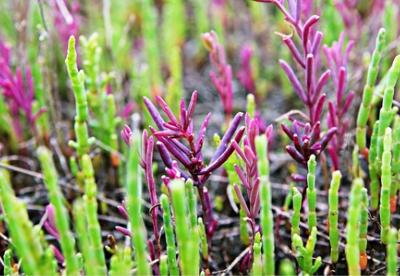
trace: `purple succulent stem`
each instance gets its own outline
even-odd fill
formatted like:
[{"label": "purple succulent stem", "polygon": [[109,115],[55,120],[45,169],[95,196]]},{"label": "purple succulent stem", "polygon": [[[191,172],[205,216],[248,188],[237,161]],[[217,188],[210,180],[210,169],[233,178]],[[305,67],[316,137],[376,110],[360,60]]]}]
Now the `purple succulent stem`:
[{"label": "purple succulent stem", "polygon": [[329,110],[327,118],[327,123],[330,128],[336,127],[337,129],[336,135],[330,140],[330,144],[328,150],[335,170],[339,169],[340,161],[339,159],[341,150],[344,143],[344,136],[347,130],[349,123],[348,119],[344,118],[345,114],[351,105],[355,93],[351,91],[346,94],[347,84],[347,64],[351,50],[354,44],[352,40],[345,46],[344,42],[345,38],[343,33],[341,35],[338,42],[334,42],[330,48],[325,45],[323,49],[328,66],[332,72],[334,86],[336,89],[336,94],[335,101],[330,101],[328,104]]},{"label": "purple succulent stem", "polygon": [[222,139],[210,162],[212,162],[216,159],[224,152],[232,138],[238,128],[241,121],[243,117],[243,114],[244,113],[240,112],[235,115],[235,116],[231,122],[231,123],[228,129]]},{"label": "purple succulent stem", "polygon": [[59,264],[64,264],[65,259],[64,258],[63,254],[61,252],[56,246],[52,245],[50,245],[51,248],[53,252],[54,256]]},{"label": "purple succulent stem", "polygon": [[305,64],[301,55],[294,42],[292,38],[292,36],[285,36],[283,39],[283,41],[286,45],[290,51],[294,59],[304,68],[305,68]]},{"label": "purple succulent stem", "polygon": [[251,218],[252,216],[249,209],[248,208],[246,202],[238,185],[236,184],[235,183],[234,188],[235,192],[239,200],[241,206],[245,212],[247,217]]},{"label": "purple succulent stem", "polygon": [[59,240],[60,236],[55,223],[55,211],[53,205],[49,204],[46,207],[45,215],[47,216],[47,217],[43,225],[47,232],[51,235],[56,239]]},{"label": "purple succulent stem", "polygon": [[144,159],[143,163],[145,164],[144,168],[146,180],[148,186],[150,197],[150,201],[152,206],[150,210],[151,212],[152,221],[154,237],[157,244],[156,250],[157,258],[161,253],[161,247],[159,243],[158,213],[158,204],[159,206],[158,199],[156,189],[156,185],[154,179],[152,168],[153,159],[154,143],[154,138],[151,136],[147,138],[147,133],[145,130],[143,133],[144,138],[143,141],[147,142],[143,145],[143,149],[142,158]]},{"label": "purple succulent stem", "polygon": [[245,88],[247,92],[251,93],[256,96],[256,90],[253,71],[252,72],[251,59],[254,53],[251,47],[252,46],[246,45],[242,47],[240,54],[240,69],[237,75],[238,78],[243,87]]},{"label": "purple succulent stem", "polygon": [[122,205],[118,205],[117,208],[118,212],[123,216],[123,218],[127,220],[129,218],[126,208]]},{"label": "purple succulent stem", "polygon": [[215,219],[212,212],[212,207],[211,202],[208,191],[206,187],[199,187],[198,192],[199,192],[199,196],[201,200],[202,209],[203,209],[204,217],[206,224],[207,237],[211,238],[218,224],[218,223]]},{"label": "purple succulent stem", "polygon": [[119,226],[116,226],[115,229],[117,231],[124,235],[124,236],[131,237],[131,233],[127,228]]},{"label": "purple succulent stem", "polygon": [[163,130],[164,128],[164,123],[165,123],[157,109],[151,101],[146,97],[144,97],[144,102],[153,120],[157,126],[159,130]]}]

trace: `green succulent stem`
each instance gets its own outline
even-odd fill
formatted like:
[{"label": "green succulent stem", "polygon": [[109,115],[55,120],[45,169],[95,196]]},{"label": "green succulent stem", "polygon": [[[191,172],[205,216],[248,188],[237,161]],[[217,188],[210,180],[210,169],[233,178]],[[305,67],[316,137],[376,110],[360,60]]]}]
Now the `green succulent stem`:
[{"label": "green succulent stem", "polygon": [[339,242],[340,238],[339,233],[339,227],[338,222],[339,210],[338,206],[339,202],[339,190],[341,179],[341,175],[340,171],[335,171],[332,175],[332,180],[330,185],[329,194],[329,237],[331,249],[331,259],[333,263],[337,263],[339,256]]},{"label": "green succulent stem", "polygon": [[358,178],[353,181],[350,198],[348,213],[348,220],[346,230],[346,240],[347,242],[345,250],[348,267],[348,271],[349,275],[360,275],[360,255],[359,253],[360,227],[359,227],[361,215],[361,200],[362,190],[364,186],[363,182],[361,178]]},{"label": "green succulent stem", "polygon": [[372,55],[368,70],[366,84],[365,84],[362,98],[362,102],[358,113],[357,122],[356,140],[360,151],[363,151],[366,147],[366,128],[371,108],[373,96],[376,80],[378,76],[379,70],[379,65],[381,58],[383,49],[385,46],[386,31],[381,28],[376,39],[375,49]]},{"label": "green succulent stem", "polygon": [[39,147],[38,154],[44,177],[44,182],[48,191],[50,201],[54,208],[55,214],[55,223],[60,236],[60,242],[63,254],[65,258],[66,272],[69,275],[80,275],[78,261],[76,255],[74,236],[70,230],[70,224],[68,212],[64,204],[65,199],[58,184],[58,177],[51,153],[46,147]]},{"label": "green succulent stem", "polygon": [[167,196],[163,194],[160,198],[161,205],[163,212],[163,219],[164,223],[165,235],[167,250],[166,248],[168,260],[168,267],[170,275],[179,275],[179,270],[176,258],[176,252],[175,239],[172,221],[171,216],[171,212],[169,202],[169,200]]},{"label": "green succulent stem", "polygon": [[275,265],[274,250],[275,250],[273,229],[274,225],[272,209],[271,192],[271,186],[269,178],[269,164],[267,152],[268,152],[268,142],[266,136],[257,136],[255,140],[256,150],[258,158],[257,168],[259,173],[260,183],[260,197],[261,213],[260,222],[263,235],[262,234],[263,254],[263,273],[267,275],[273,275],[275,272]]},{"label": "green succulent stem", "polygon": [[391,276],[399,275],[398,274],[398,253],[397,255],[398,242],[397,238],[398,234],[397,230],[395,228],[391,228],[389,231],[388,236],[387,250],[386,257],[386,265],[387,269],[386,271],[386,275]]},{"label": "green succulent stem", "polygon": [[309,212],[308,217],[308,225],[309,229],[313,229],[312,228],[317,226],[316,205],[316,197],[315,182],[316,164],[316,160],[315,155],[311,155],[309,160],[308,163],[307,186],[307,199]]},{"label": "green succulent stem", "polygon": [[199,235],[197,227],[193,228],[191,227],[188,215],[187,200],[185,193],[185,183],[180,179],[171,180],[170,186],[172,199],[172,203],[176,222],[176,232],[178,247],[180,258],[180,266],[182,275],[199,275]]},{"label": "green succulent stem", "polygon": [[392,132],[391,128],[387,128],[385,132],[384,139],[384,148],[382,156],[382,165],[381,169],[382,173],[381,178],[382,188],[381,186],[380,203],[380,209],[379,209],[381,229],[381,238],[382,242],[386,244],[388,239],[388,235],[390,227],[391,216],[390,207],[390,193],[392,176],[391,173],[391,164],[392,156],[391,152],[392,148]]},{"label": "green succulent stem", "polygon": [[127,209],[132,232],[132,246],[135,253],[135,259],[137,267],[137,271],[138,275],[150,275],[151,270],[147,258],[148,255],[146,241],[146,232],[143,220],[142,211],[142,176],[140,164],[140,158],[139,154],[141,147],[140,135],[135,134],[131,139],[127,165],[127,174],[126,178],[127,188],[126,186],[127,194]]}]

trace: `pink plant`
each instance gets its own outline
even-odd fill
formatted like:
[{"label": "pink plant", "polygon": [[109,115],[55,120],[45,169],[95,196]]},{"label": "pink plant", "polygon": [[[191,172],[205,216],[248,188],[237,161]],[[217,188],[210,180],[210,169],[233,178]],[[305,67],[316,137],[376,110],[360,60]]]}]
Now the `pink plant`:
[{"label": "pink plant", "polygon": [[[54,207],[52,204],[48,204],[45,209],[45,213],[46,219],[43,225],[47,232],[52,236],[58,241],[59,241],[60,237],[59,233],[56,227],[55,218],[55,212]],[[59,263],[63,264],[64,262],[64,257],[60,250],[55,246],[51,245],[52,250],[54,255]]]},{"label": "pink plant", "polygon": [[75,0],[69,5],[67,0],[51,0],[50,3],[53,11],[53,15],[54,25],[58,33],[64,51],[66,54],[68,47],[68,41],[71,35],[75,37],[79,37],[80,27],[80,18],[79,14],[80,10],[80,6],[79,2]]},{"label": "pink plant", "polygon": [[[288,118],[293,122],[291,129],[288,126],[282,125],[284,131],[292,141],[293,145],[286,146],[286,149],[293,159],[305,166],[311,154],[319,155],[324,149],[329,141],[335,134],[337,128],[331,127],[323,137],[320,128],[321,115],[323,111],[326,96],[323,90],[327,84],[331,74],[330,70],[321,73],[320,66],[320,49],[323,36],[322,32],[313,29],[319,20],[319,16],[315,15],[309,15],[304,11],[303,6],[307,12],[313,9],[310,2],[305,2],[298,0],[290,0],[286,1],[274,0],[255,0],[259,2],[272,3],[283,13],[286,21],[294,28],[294,34],[282,35],[283,42],[289,50],[294,61],[300,69],[299,76],[301,72],[304,79],[302,83],[291,66],[285,60],[280,60],[281,65],[292,85],[294,90],[297,94],[307,109],[306,122],[302,122],[292,118]],[[295,34],[300,42],[297,45],[293,38]]]},{"label": "pink plant", "polygon": [[34,89],[33,80],[30,68],[27,66],[24,71],[18,67],[14,74],[10,63],[10,48],[7,47],[4,42],[0,42],[0,88],[2,88],[4,97],[5,97],[10,112],[12,116],[12,122],[15,133],[20,141],[23,137],[23,130],[20,118],[21,113],[25,117],[28,123],[32,127],[34,135],[36,133],[35,122],[36,120],[44,110],[41,110],[36,113],[33,112],[34,96]]},{"label": "pink plant", "polygon": [[[158,141],[157,145],[162,159],[168,169],[170,169],[169,174],[178,174],[185,178],[190,177],[199,191],[199,195],[203,210],[204,219],[208,235],[211,236],[216,228],[217,223],[212,214],[211,203],[208,197],[208,191],[204,186],[206,181],[214,171],[221,167],[233,152],[234,148],[231,142],[233,140],[239,143],[244,133],[244,127],[238,128],[243,115],[239,113],[233,118],[230,125],[222,139],[220,144],[211,158],[208,165],[204,163],[202,152],[206,131],[211,113],[206,116],[197,134],[193,130],[193,117],[197,101],[197,92],[194,91],[189,104],[187,108],[182,99],[180,106],[180,116],[176,117],[165,101],[160,97],[156,98],[159,107],[165,114],[169,121],[164,121],[154,104],[147,98],[143,99],[150,114],[158,129],[150,127],[153,134]],[[181,173],[179,169],[174,165],[172,156],[187,170]]]},{"label": "pink plant", "polygon": [[213,71],[210,72],[210,78],[220,97],[224,110],[226,121],[228,123],[232,115],[233,109],[233,91],[232,74],[232,70],[231,66],[227,63],[226,58],[225,50],[221,44],[219,44],[217,36],[215,32],[211,31],[202,35],[202,39],[206,47],[209,51],[209,56],[211,63]]},{"label": "pink plant", "polygon": [[246,90],[248,92],[254,94],[252,95],[256,95],[256,89],[253,71],[252,70],[251,61],[253,54],[253,50],[251,46],[247,45],[246,45],[242,47],[240,54],[240,69],[237,75],[238,78],[240,82]]},{"label": "pink plant", "polygon": [[[243,149],[235,141],[232,143],[238,156],[242,159],[244,165],[242,169],[239,164],[235,164],[234,167],[241,182],[245,189],[249,202],[248,206],[238,185],[235,184],[234,189],[241,206],[245,212],[252,230],[253,237],[258,230],[256,227],[256,219],[260,210],[259,187],[260,182],[257,165],[258,160],[255,145],[255,138],[262,133],[261,132],[256,119],[251,119],[246,113],[245,120],[246,132],[243,141]],[[265,132],[266,138],[270,141],[272,134],[272,125],[267,127]]]},{"label": "pink plant", "polygon": [[329,101],[328,106],[328,110],[327,123],[329,128],[335,127],[337,130],[337,135],[333,137],[329,144],[328,151],[333,163],[333,167],[335,170],[339,169],[339,160],[340,152],[344,144],[344,136],[349,126],[350,122],[345,116],[354,98],[354,92],[352,91],[346,93],[348,83],[348,67],[347,65],[350,52],[354,44],[351,40],[346,47],[344,43],[344,34],[342,34],[338,42],[333,43],[331,47],[324,46],[324,51],[328,65],[332,73],[332,76],[336,94],[335,101]]}]

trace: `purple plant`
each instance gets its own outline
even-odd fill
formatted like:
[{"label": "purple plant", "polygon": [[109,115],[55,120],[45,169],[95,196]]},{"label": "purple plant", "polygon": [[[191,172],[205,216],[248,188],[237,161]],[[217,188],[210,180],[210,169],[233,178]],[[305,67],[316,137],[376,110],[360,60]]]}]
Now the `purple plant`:
[{"label": "purple plant", "polygon": [[240,82],[246,90],[248,92],[254,94],[252,95],[256,95],[256,89],[253,71],[252,70],[251,61],[253,54],[253,50],[251,46],[247,45],[246,45],[242,47],[240,54],[240,69],[237,75],[238,78]]},{"label": "purple plant", "polygon": [[[59,241],[60,237],[59,233],[56,227],[55,220],[55,212],[54,208],[52,204],[48,204],[45,209],[45,213],[46,219],[43,225],[47,232],[52,236],[58,241]],[[59,263],[63,264],[64,262],[64,257],[63,255],[57,247],[53,245],[51,245],[54,255]]]},{"label": "purple plant", "polygon": [[[126,209],[125,204],[123,201],[122,204],[117,206],[118,211],[124,219],[128,220],[129,219],[127,210]],[[121,233],[126,236],[130,237],[131,236],[131,232],[126,228],[121,226],[117,226],[116,225],[115,230]],[[125,126],[128,128],[130,127]]]},{"label": "purple plant", "polygon": [[1,87],[12,117],[12,124],[16,135],[19,141],[23,138],[23,131],[20,119],[20,114],[23,114],[31,128],[32,127],[34,135],[36,133],[35,122],[36,120],[44,110],[40,110],[36,113],[33,112],[34,94],[34,89],[33,80],[30,68],[27,66],[23,72],[20,68],[17,68],[15,74],[13,73],[10,62],[10,49],[2,42],[0,42],[0,87]]},{"label": "purple plant", "polygon": [[[157,195],[156,186],[153,174],[153,160],[154,144],[154,140],[153,136],[149,136],[145,129],[142,136],[142,147],[141,160],[140,164],[144,171],[145,175],[146,182],[148,186],[148,190],[150,195],[150,202],[152,207],[150,209],[151,216],[154,236],[154,239],[157,245],[156,249],[157,257],[158,258],[161,251],[160,239],[159,232],[158,221],[159,203]],[[130,145],[130,140],[133,133],[129,126],[125,125],[125,126],[121,132],[121,136],[124,142],[128,145]],[[116,230],[129,237],[131,234],[129,230],[123,227],[117,226]],[[124,205],[118,206],[118,210],[123,217],[127,219],[128,215]]]},{"label": "purple plant", "polygon": [[213,70],[210,73],[210,77],[212,82],[220,97],[221,101],[223,105],[226,123],[229,123],[232,115],[233,109],[233,91],[232,74],[232,70],[231,66],[227,63],[226,58],[225,50],[221,44],[219,44],[217,36],[215,32],[211,31],[202,35],[202,39],[205,45],[209,52],[209,56]]},{"label": "purple plant", "polygon": [[335,101],[328,101],[328,110],[327,123],[329,128],[337,128],[337,134],[332,139],[329,144],[328,149],[329,154],[332,160],[334,170],[338,170],[340,162],[339,158],[341,150],[344,144],[344,136],[349,126],[350,122],[345,116],[351,104],[354,97],[354,93],[352,90],[346,94],[347,86],[347,74],[348,70],[347,65],[350,52],[354,45],[353,41],[350,41],[346,48],[344,44],[344,34],[342,34],[338,42],[333,43],[331,47],[324,46],[324,51],[328,65],[332,73],[332,76],[336,93]]},{"label": "purple plant", "polygon": [[[196,91],[193,93],[188,107],[186,107],[183,99],[180,104],[180,116],[177,118],[164,100],[160,97],[156,98],[159,107],[165,114],[168,120],[164,121],[155,105],[148,99],[144,98],[145,104],[150,114],[158,129],[151,128],[152,132],[158,141],[157,145],[162,159],[166,167],[170,169],[169,174],[178,174],[185,178],[190,177],[197,188],[202,206],[204,219],[208,235],[211,236],[217,226],[217,222],[212,215],[211,203],[204,185],[210,175],[224,163],[234,151],[234,147],[231,142],[233,140],[239,143],[244,133],[244,127],[238,128],[243,115],[242,113],[238,113],[233,119],[208,165],[206,165],[203,159],[202,150],[207,127],[210,117],[210,112],[205,118],[199,129],[198,134],[194,133],[193,124],[193,117],[198,95]],[[172,155],[186,170],[181,172],[173,162]]]},{"label": "purple plant", "polygon": [[68,41],[70,36],[79,37],[80,27],[80,19],[79,14],[80,10],[80,6],[79,2],[75,0],[69,5],[67,0],[54,0],[50,1],[53,12],[54,25],[58,33],[64,51],[66,54],[68,47]]},{"label": "purple plant", "polygon": [[[234,165],[235,170],[247,194],[249,204],[247,204],[238,185],[234,184],[234,189],[242,208],[245,212],[252,230],[253,238],[256,232],[259,230],[256,224],[256,219],[258,216],[260,209],[259,186],[260,183],[257,165],[257,161],[258,161],[255,144],[255,139],[261,132],[257,119],[251,119],[246,113],[245,122],[246,132],[243,141],[243,148],[241,148],[237,142],[232,142],[237,154],[242,159],[244,168],[242,168],[237,164]],[[272,135],[272,125],[267,127],[265,134],[269,142]]]},{"label": "purple plant", "polygon": [[0,60],[3,60],[8,66],[11,62],[11,48],[6,44],[4,40],[0,38]]},{"label": "purple plant", "polygon": [[154,239],[157,245],[156,249],[157,259],[161,253],[161,247],[159,238],[158,217],[159,207],[159,203],[157,195],[156,186],[153,174],[153,160],[154,144],[154,140],[153,135],[149,137],[147,131],[144,129],[142,139],[142,150],[141,165],[144,170],[145,174],[146,183],[147,183],[150,196],[151,209],[150,210],[152,221],[153,231],[154,235]]},{"label": "purple plant", "polygon": [[[286,150],[293,159],[307,168],[307,162],[312,154],[317,156],[325,149],[329,142],[336,133],[336,127],[331,128],[321,137],[320,123],[319,121],[312,127],[310,123],[304,123],[298,120],[294,120],[291,128],[290,128],[282,124],[282,128],[286,135],[293,141],[293,145],[286,146]],[[301,180],[296,178],[293,180]]]},{"label": "purple plant", "polygon": [[[274,4],[284,15],[286,21],[294,28],[294,34],[286,35],[282,35],[283,42],[288,48],[293,59],[303,73],[304,81],[301,82],[290,65],[286,61],[280,60],[280,64],[290,81],[295,91],[307,109],[306,122],[303,122],[290,118],[293,123],[291,129],[288,126],[282,125],[284,131],[292,141],[293,145],[287,146],[286,150],[295,160],[305,166],[311,154],[319,155],[336,132],[336,127],[330,128],[325,135],[321,138],[320,122],[326,96],[323,91],[330,77],[331,72],[328,70],[320,74],[320,49],[323,36],[322,32],[317,31],[313,28],[319,20],[319,16],[315,15],[308,16],[304,10],[309,11],[313,10],[308,2],[305,7],[301,0],[288,0],[286,7],[284,1],[272,0],[255,0],[255,1]],[[293,37],[295,33],[299,42],[297,46]],[[301,18],[306,16],[305,21]]]},{"label": "purple plant", "polygon": [[[362,19],[357,9],[357,2],[359,1],[353,0],[335,0],[334,3],[337,10],[341,16],[347,34],[351,39],[355,40],[360,38],[361,31],[362,25]],[[381,5],[373,5],[379,10]],[[380,2],[382,3],[385,1],[374,1],[378,3]]]},{"label": "purple plant", "polygon": [[121,137],[125,143],[129,146],[130,144],[130,140],[133,133],[129,126],[127,125],[125,125],[123,129],[122,129],[120,133]]}]

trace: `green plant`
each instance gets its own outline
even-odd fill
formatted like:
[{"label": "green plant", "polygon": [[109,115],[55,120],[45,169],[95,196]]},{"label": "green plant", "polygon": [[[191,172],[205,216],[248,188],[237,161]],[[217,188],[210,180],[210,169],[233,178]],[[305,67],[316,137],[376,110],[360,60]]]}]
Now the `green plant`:
[{"label": "green plant", "polygon": [[317,226],[316,207],[317,202],[315,187],[315,177],[316,163],[315,156],[313,155],[312,154],[308,162],[307,186],[307,191],[308,207],[309,211],[308,218],[308,225],[309,229],[313,229],[312,228]]},{"label": "green plant", "polygon": [[294,233],[293,242],[296,249],[296,257],[299,265],[304,273],[308,275],[313,275],[318,269],[322,265],[322,261],[321,257],[317,257],[314,262],[313,257],[316,243],[317,233],[317,228],[313,227],[311,231],[310,235],[305,246],[304,247],[303,242],[300,236]]},{"label": "green plant", "polygon": [[381,239],[383,243],[387,244],[388,235],[390,227],[391,220],[390,205],[390,192],[392,183],[391,179],[392,177],[391,172],[392,152],[391,154],[392,146],[392,131],[390,128],[386,128],[385,134],[383,143],[384,149],[382,157],[382,175],[381,180],[382,184],[380,198],[380,209],[379,209],[381,228]]},{"label": "green plant", "polygon": [[176,231],[179,254],[180,254],[180,267],[183,275],[197,275],[199,272],[199,232],[197,228],[192,226],[188,218],[187,199],[185,193],[185,183],[181,180],[177,179],[171,181],[170,185],[172,202],[176,223]]},{"label": "green plant", "polygon": [[259,173],[260,183],[260,194],[261,216],[261,228],[263,232],[262,238],[263,252],[263,265],[264,263],[263,272],[267,275],[272,275],[275,273],[274,248],[273,221],[272,207],[271,196],[271,189],[269,177],[269,163],[267,154],[268,150],[268,141],[265,136],[257,136],[255,142],[257,155],[259,159],[257,165]]},{"label": "green plant", "polygon": [[378,76],[379,70],[379,65],[383,49],[386,43],[385,41],[386,37],[386,31],[381,28],[376,39],[375,49],[372,55],[368,70],[366,83],[363,92],[362,103],[359,110],[357,120],[357,127],[356,140],[360,151],[364,151],[366,147],[366,128],[371,108],[371,106],[374,90],[376,80]]},{"label": "green plant", "polygon": [[62,251],[65,257],[66,271],[69,275],[79,275],[79,266],[75,248],[75,240],[69,226],[70,222],[68,213],[64,203],[65,200],[58,184],[58,177],[52,158],[51,152],[47,148],[39,147],[38,150],[38,154],[43,172],[44,180],[48,193],[50,201],[55,211],[55,222],[60,238],[59,240],[61,245]]},{"label": "green plant", "polygon": [[151,270],[147,259],[146,232],[142,216],[142,206],[141,202],[142,194],[142,174],[140,166],[140,158],[138,154],[140,151],[141,146],[140,135],[133,135],[130,140],[130,146],[127,165],[126,188],[127,193],[126,200],[126,204],[130,223],[133,235],[132,236],[132,246],[135,253],[135,259],[137,267],[137,273],[140,275],[149,275]]},{"label": "green plant", "polygon": [[331,250],[330,253],[332,262],[335,263],[338,261],[339,255],[339,240],[340,240],[338,223],[339,211],[338,207],[339,203],[339,198],[338,194],[341,180],[341,175],[340,171],[333,172],[329,190],[329,234]]},{"label": "green plant", "polygon": [[362,179],[358,178],[353,181],[350,197],[350,200],[348,214],[348,220],[346,230],[346,240],[347,242],[345,250],[346,254],[346,258],[348,266],[348,271],[349,275],[360,275],[360,251],[359,244],[360,228],[359,224],[361,216],[361,200],[362,190],[364,185]]}]

